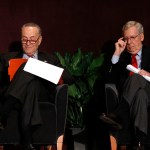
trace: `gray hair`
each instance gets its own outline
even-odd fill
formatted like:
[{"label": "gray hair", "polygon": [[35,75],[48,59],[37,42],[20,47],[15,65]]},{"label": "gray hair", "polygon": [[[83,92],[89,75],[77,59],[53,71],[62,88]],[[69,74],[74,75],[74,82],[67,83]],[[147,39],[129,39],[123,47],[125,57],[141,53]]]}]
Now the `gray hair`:
[{"label": "gray hair", "polygon": [[139,33],[144,33],[144,29],[143,26],[140,22],[134,21],[129,21],[123,26],[122,31],[122,33],[125,33],[123,32],[131,27],[135,26],[137,29]]},{"label": "gray hair", "polygon": [[41,27],[37,24],[33,22],[28,22],[30,23],[26,23],[22,26],[21,30],[22,29],[25,27],[36,27],[38,30],[40,36],[42,33]]}]

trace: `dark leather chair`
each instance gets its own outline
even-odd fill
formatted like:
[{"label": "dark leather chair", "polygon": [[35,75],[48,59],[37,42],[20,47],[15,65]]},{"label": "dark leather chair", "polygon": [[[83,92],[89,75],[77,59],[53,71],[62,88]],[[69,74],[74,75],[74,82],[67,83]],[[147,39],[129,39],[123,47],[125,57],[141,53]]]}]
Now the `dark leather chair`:
[{"label": "dark leather chair", "polygon": [[[106,103],[106,107],[107,113],[109,113],[113,112],[118,105],[119,103],[119,94],[116,88],[115,84],[111,83],[107,84],[105,84],[105,93]],[[116,134],[118,133],[110,131],[110,137],[111,149],[113,150],[117,150],[117,146],[118,144],[117,140],[117,136]]]},{"label": "dark leather chair", "polygon": [[107,84],[105,84],[105,90],[106,104],[107,113],[110,113],[114,111],[112,110],[115,110],[119,103],[119,94],[116,88],[115,84],[111,83]]},{"label": "dark leather chair", "polygon": [[[44,145],[57,145],[57,147],[60,147],[61,146],[57,143],[62,144],[63,140],[63,136],[65,131],[65,127],[67,111],[68,97],[68,85],[66,84],[61,84],[63,85],[58,85],[56,91],[55,102],[54,104],[47,102],[39,102],[39,104],[43,121],[43,123],[41,126],[37,127],[32,136],[33,136],[33,144]],[[8,119],[8,122],[6,128],[1,132],[0,133],[0,143],[1,145],[10,144],[19,144],[20,142],[19,120],[19,116],[18,111],[14,109],[10,115]]]},{"label": "dark leather chair", "polygon": [[[119,103],[119,94],[116,88],[115,84],[111,83],[107,84],[105,84],[105,91],[106,101],[107,113],[109,113],[113,112]],[[116,131],[110,132],[110,137],[114,139],[110,139],[112,143],[111,142],[111,146],[112,144],[116,146],[117,148],[117,145],[122,145],[122,144],[119,139],[118,133]],[[130,144],[133,146],[134,146],[136,139],[137,133],[135,129],[132,125],[132,123],[130,129],[132,131],[130,131],[132,138],[132,142],[134,142]],[[148,130],[148,133],[146,139],[144,143],[148,148],[149,150],[150,148],[150,130]],[[148,129],[150,129],[150,122],[149,124],[150,120],[150,107],[148,107]],[[115,148],[114,150],[116,150]]]}]

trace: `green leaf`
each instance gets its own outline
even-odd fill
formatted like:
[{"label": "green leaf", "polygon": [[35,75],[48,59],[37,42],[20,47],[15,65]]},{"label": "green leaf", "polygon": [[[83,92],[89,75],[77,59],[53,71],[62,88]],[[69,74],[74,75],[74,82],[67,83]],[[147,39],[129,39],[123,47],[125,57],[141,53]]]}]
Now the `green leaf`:
[{"label": "green leaf", "polygon": [[93,60],[90,64],[88,68],[88,72],[95,70],[100,67],[102,66],[104,60],[104,56],[102,53],[100,56],[94,59]]},{"label": "green leaf", "polygon": [[59,53],[57,51],[56,53],[62,65],[68,69],[73,77],[75,78],[75,83],[71,85],[69,85],[68,90],[68,106],[67,121],[69,121],[72,126],[78,126],[83,127],[84,125],[84,118],[83,116],[84,112],[83,112],[86,105],[89,101],[93,95],[94,91],[94,85],[97,78],[101,76],[99,70],[103,63],[104,59],[104,55],[102,54],[95,58],[94,59],[93,52],[85,52],[83,53],[79,47],[78,49],[72,56],[70,53],[66,53],[64,57]]}]

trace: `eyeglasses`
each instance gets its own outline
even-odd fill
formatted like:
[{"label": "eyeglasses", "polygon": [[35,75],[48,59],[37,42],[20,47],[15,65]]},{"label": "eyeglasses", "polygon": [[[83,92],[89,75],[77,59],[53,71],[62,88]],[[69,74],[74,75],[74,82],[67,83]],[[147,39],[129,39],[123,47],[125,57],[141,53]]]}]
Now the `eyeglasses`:
[{"label": "eyeglasses", "polygon": [[27,44],[28,41],[30,44],[34,44],[39,40],[40,36],[36,39],[38,40],[31,40],[33,39],[30,40],[23,38],[21,40],[23,44]]},{"label": "eyeglasses", "polygon": [[126,42],[130,40],[130,41],[134,41],[141,33],[139,33],[139,34],[135,36],[127,37],[125,38],[124,36],[123,41],[125,41]]}]

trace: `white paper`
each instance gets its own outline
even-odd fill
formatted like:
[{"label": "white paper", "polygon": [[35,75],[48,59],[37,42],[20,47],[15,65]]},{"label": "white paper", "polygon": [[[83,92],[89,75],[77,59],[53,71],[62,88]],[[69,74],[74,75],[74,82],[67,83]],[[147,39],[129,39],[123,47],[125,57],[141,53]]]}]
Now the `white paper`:
[{"label": "white paper", "polygon": [[150,77],[149,76],[145,76],[143,75],[144,78],[148,81],[150,81]]},{"label": "white paper", "polygon": [[129,64],[128,66],[127,64],[127,68],[126,66],[127,70],[131,71],[135,73],[138,73],[139,71],[139,69],[138,69],[133,66]]},{"label": "white paper", "polygon": [[[138,67],[138,69],[133,66],[129,64],[128,66],[127,64],[127,68],[126,66],[127,70],[131,71],[135,73],[138,73],[140,69]],[[145,75],[142,76],[148,81],[150,81],[150,77]]]},{"label": "white paper", "polygon": [[49,81],[55,84],[58,84],[59,81],[64,69],[53,65],[47,63],[36,59],[30,58],[29,58],[24,68],[24,71],[26,71],[30,73],[40,77]]}]

